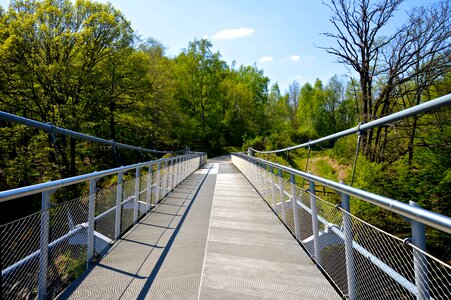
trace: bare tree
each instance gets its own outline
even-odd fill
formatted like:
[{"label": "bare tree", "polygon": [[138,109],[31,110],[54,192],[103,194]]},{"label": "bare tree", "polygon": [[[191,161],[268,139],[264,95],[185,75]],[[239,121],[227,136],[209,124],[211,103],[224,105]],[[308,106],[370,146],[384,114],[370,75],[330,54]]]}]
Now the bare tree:
[{"label": "bare tree", "polygon": [[293,127],[296,127],[296,122],[295,122],[297,111],[299,106],[300,86],[299,82],[295,81],[294,81],[289,85],[288,90],[288,97],[287,102],[288,100],[288,111],[289,115],[288,116]]},{"label": "bare tree", "polygon": [[[367,122],[391,113],[397,104],[397,100],[400,96],[400,87],[408,82],[414,82],[417,99],[413,105],[420,102],[422,91],[434,81],[440,73],[449,68],[449,17],[449,0],[444,0],[429,7],[424,7],[412,10],[407,24],[390,35],[384,36],[381,31],[393,16],[403,0],[331,0],[325,4],[330,8],[333,14],[330,20],[336,29],[336,33],[324,33],[337,41],[337,45],[332,47],[322,47],[325,51],[338,57],[338,61],[347,65],[358,73],[361,94],[360,109],[360,121]],[[365,154],[372,160],[383,160],[383,152],[389,130],[387,126],[374,131],[369,129],[362,140],[362,147]]]}]

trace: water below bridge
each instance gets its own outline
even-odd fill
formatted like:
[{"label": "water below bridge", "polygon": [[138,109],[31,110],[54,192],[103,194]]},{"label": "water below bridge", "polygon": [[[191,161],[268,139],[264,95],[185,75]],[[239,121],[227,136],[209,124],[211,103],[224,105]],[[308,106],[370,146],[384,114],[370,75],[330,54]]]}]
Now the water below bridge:
[{"label": "water below bridge", "polygon": [[231,162],[227,156],[211,160],[185,180],[180,186],[111,247],[108,254],[86,271],[60,295],[60,299],[231,299],[339,299],[340,297],[278,218],[246,179]]}]

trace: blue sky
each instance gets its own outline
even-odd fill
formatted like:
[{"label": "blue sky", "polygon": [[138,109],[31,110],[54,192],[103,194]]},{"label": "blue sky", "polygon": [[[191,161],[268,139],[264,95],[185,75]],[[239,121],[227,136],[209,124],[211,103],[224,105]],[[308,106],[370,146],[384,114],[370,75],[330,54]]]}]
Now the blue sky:
[{"label": "blue sky", "polygon": [[[133,27],[142,38],[152,37],[158,40],[167,47],[167,54],[174,57],[194,39],[207,38],[213,42],[213,51],[219,51],[223,58],[229,65],[235,60],[237,65],[256,65],[271,79],[271,84],[278,82],[282,93],[285,92],[291,82],[296,79],[302,85],[307,82],[313,83],[317,77],[325,82],[334,75],[349,75],[349,71],[342,65],[335,62],[337,58],[314,46],[331,46],[335,42],[320,34],[324,32],[333,32],[333,28],[329,21],[331,11],[319,0],[197,0],[193,1],[173,0],[111,0],[99,2],[109,2],[122,11]],[[427,0],[406,0],[390,24],[393,29],[405,21],[405,10],[410,7],[431,3]],[[5,8],[10,1],[0,0],[0,4]]]}]

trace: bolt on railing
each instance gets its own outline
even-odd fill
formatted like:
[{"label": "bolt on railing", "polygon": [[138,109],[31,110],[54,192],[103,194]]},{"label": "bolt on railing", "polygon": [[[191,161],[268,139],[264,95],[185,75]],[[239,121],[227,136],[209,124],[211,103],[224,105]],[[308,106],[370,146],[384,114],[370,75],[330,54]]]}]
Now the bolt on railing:
[{"label": "bolt on railing", "polygon": [[[46,299],[57,295],[66,284],[90,264],[98,256],[103,254],[127,229],[136,224],[140,217],[147,213],[193,172],[206,162],[206,153],[193,153],[186,155],[172,157],[73,177],[0,192],[0,202],[11,200],[34,194],[42,194],[42,211],[0,226],[0,242],[2,246],[1,259],[2,275],[2,299],[11,299],[36,297]],[[89,184],[89,194],[60,204],[51,204],[51,195],[61,188],[80,183]],[[96,182],[108,176],[117,176],[117,184],[111,187],[99,190]],[[134,179],[124,180],[125,173],[134,171]],[[169,176],[172,180],[168,190],[165,186]],[[147,170],[147,174],[142,174],[143,170]]]},{"label": "bolt on railing", "polygon": [[[378,299],[412,298],[421,299],[449,299],[451,292],[449,281],[451,277],[451,266],[425,252],[425,224],[451,234],[451,218],[420,208],[415,203],[407,204],[310,174],[244,154],[232,154],[232,161],[262,196],[262,197],[290,230],[332,282],[341,292],[343,296],[349,299],[371,298]],[[390,234],[358,218],[350,213],[350,196],[373,204],[387,210],[394,212],[410,223],[412,228],[412,240],[404,240]],[[341,196],[341,207],[320,198],[315,191],[316,185],[323,185]],[[296,185],[296,177],[309,183],[309,190]],[[283,174],[289,175],[289,181],[284,179]],[[271,190],[271,197],[265,192]]]}]

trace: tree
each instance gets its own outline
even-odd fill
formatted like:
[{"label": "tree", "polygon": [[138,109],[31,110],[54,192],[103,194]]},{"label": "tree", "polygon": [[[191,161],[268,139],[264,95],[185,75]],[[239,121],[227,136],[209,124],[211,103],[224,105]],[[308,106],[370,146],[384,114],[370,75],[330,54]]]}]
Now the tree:
[{"label": "tree", "polygon": [[[361,122],[367,122],[375,119],[377,115],[374,106],[373,84],[376,77],[385,71],[380,61],[384,47],[390,43],[397,35],[397,34],[384,38],[380,33],[383,28],[393,16],[396,10],[402,2],[402,0],[381,0],[371,4],[371,0],[330,0],[330,4],[326,5],[332,10],[333,14],[330,20],[337,32],[335,33],[325,33],[325,35],[336,40],[338,47],[325,47],[327,52],[338,57],[338,61],[349,66],[357,72],[359,76],[361,95]],[[372,130],[371,130],[364,136],[362,146],[364,152],[369,153],[371,148]]]},{"label": "tree", "polygon": [[297,111],[299,106],[300,86],[299,82],[295,81],[294,81],[289,85],[287,95],[288,97],[287,101],[288,101],[287,105],[288,111],[288,116],[291,122],[293,128],[297,128],[296,117]]},{"label": "tree", "polygon": [[203,149],[207,149],[211,146],[211,142],[218,142],[212,137],[219,136],[220,129],[217,121],[220,113],[219,104],[221,99],[220,84],[224,76],[226,67],[224,62],[220,58],[220,53],[213,53],[211,49],[212,45],[210,41],[203,39],[194,41],[189,43],[188,48],[183,50],[181,54],[175,59],[176,62],[175,75],[177,82],[176,98],[179,100],[181,107],[185,109],[189,117],[193,118],[189,123],[189,129],[193,141]]},{"label": "tree", "polygon": [[[364,122],[370,121],[398,110],[398,99],[403,93],[402,88],[412,86],[416,92],[415,100],[411,105],[421,102],[420,98],[423,90],[435,80],[440,73],[449,68],[450,49],[449,44],[450,31],[449,10],[449,1],[445,0],[427,7],[418,8],[411,11],[408,23],[388,36],[382,36],[382,30],[392,17],[401,4],[403,0],[381,0],[377,1],[363,0],[331,0],[328,5],[334,14],[330,20],[336,29],[337,33],[326,33],[325,35],[336,40],[338,45],[334,47],[325,47],[326,51],[338,57],[338,61],[347,65],[356,71],[359,77],[360,93],[360,120]],[[386,126],[365,133],[362,142],[363,152],[373,161],[381,161],[385,159],[384,150],[387,144],[390,129]],[[411,136],[415,136],[413,130]]]},{"label": "tree", "polygon": [[[7,89],[2,88],[0,100],[3,109],[37,119],[44,122],[51,122],[56,125],[79,131],[85,121],[98,119],[98,108],[104,99],[98,89],[97,79],[103,70],[102,65],[120,55],[129,48],[133,37],[132,29],[121,13],[109,4],[103,4],[86,1],[78,1],[74,4],[68,0],[50,0],[46,1],[12,1],[9,10],[2,16],[0,35],[2,46],[0,50],[0,74],[2,85],[8,85]],[[75,158],[76,140],[72,138],[68,142],[65,137],[61,137],[59,144],[64,176],[76,174],[76,163]],[[69,156],[65,151],[69,143]]]}]

